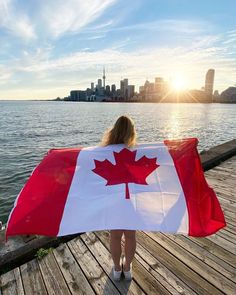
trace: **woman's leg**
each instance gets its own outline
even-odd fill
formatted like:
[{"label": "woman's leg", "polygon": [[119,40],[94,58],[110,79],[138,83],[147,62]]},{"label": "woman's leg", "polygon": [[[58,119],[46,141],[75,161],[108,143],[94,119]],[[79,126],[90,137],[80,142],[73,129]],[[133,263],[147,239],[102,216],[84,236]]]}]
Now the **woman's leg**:
[{"label": "woman's leg", "polygon": [[110,233],[110,249],[112,257],[114,263],[115,271],[120,271],[121,269],[120,263],[121,251],[122,253],[121,245],[121,241],[122,235],[124,231],[122,230],[111,230]]},{"label": "woman's leg", "polygon": [[124,246],[125,253],[125,263],[123,267],[124,272],[125,271],[129,271],[130,269],[130,265],[133,259],[135,253],[136,247],[136,231],[134,230],[124,230],[125,240],[125,248]]}]

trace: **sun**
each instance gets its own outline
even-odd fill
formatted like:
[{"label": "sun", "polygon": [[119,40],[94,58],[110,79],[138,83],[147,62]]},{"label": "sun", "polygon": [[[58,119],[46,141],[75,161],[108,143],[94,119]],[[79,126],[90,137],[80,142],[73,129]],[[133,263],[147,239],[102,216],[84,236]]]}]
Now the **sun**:
[{"label": "sun", "polygon": [[186,79],[185,81],[184,77],[180,76],[176,76],[172,81],[172,88],[176,91],[181,91],[185,89],[186,87]]}]

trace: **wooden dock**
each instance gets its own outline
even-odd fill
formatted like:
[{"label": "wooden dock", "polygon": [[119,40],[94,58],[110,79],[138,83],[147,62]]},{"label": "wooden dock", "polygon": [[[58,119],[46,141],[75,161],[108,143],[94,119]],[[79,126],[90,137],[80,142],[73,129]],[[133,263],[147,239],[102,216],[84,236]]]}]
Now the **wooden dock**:
[{"label": "wooden dock", "polygon": [[137,249],[133,265],[133,280],[129,282],[122,281],[114,282],[111,275],[112,260],[109,251],[109,233],[105,231],[85,234],[59,246],[42,259],[34,259],[0,276],[0,295],[47,294],[65,295],[70,294],[149,294],[202,294],[207,295],[236,294],[236,196],[235,192],[236,182],[236,155],[205,173],[209,184],[214,188],[224,211],[228,226],[214,235],[204,238],[191,238],[180,235],[168,235],[160,233],[137,232]]}]

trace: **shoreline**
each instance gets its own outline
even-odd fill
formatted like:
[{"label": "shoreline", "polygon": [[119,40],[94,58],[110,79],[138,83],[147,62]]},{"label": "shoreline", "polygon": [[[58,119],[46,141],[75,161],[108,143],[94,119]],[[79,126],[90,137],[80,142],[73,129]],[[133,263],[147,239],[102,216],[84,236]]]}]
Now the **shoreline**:
[{"label": "shoreline", "polygon": [[59,102],[63,102],[82,103],[146,103],[165,104],[209,104],[236,104],[236,100],[235,102],[222,102],[224,101],[216,102],[217,101],[211,102],[189,102],[185,101],[181,102],[182,101],[177,102],[159,101],[151,101],[153,100],[147,101],[141,101],[137,100],[129,101],[115,101],[117,100],[112,101],[106,100],[108,101],[76,101],[68,100],[46,99],[0,99],[0,102],[25,102],[30,101],[30,102],[34,101],[39,102],[45,101],[43,102],[53,102],[51,101]]},{"label": "shoreline", "polygon": [[[64,243],[72,239],[81,234],[82,233],[60,237],[56,237],[34,236],[18,236],[11,238],[5,244],[5,230],[0,230],[0,275],[34,258],[38,249],[43,248],[57,247],[59,244]],[[204,172],[218,165],[222,162],[236,155],[236,139],[227,142],[216,146],[206,151],[201,151],[200,156],[202,165]]]}]

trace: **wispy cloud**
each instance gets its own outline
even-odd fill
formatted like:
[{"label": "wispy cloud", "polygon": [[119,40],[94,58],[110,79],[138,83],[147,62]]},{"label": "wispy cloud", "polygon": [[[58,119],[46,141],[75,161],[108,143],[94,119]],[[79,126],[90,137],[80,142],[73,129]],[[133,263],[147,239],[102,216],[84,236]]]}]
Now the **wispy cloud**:
[{"label": "wispy cloud", "polygon": [[[16,5],[16,1],[12,0],[1,0],[0,5],[0,27],[4,28],[6,32],[26,40],[33,39],[37,37],[57,38],[67,33],[77,33],[88,24],[92,23],[103,14],[106,9],[116,2],[116,0],[66,0],[68,1],[61,0],[35,1],[35,9],[37,12],[30,10],[22,10],[20,5]],[[110,25],[112,22],[111,20],[97,26],[100,29]],[[31,13],[36,15],[34,18]],[[41,34],[43,36],[38,36],[37,34]]]},{"label": "wispy cloud", "polygon": [[15,6],[13,5],[13,1],[11,0],[2,0],[0,3],[0,27],[4,28],[9,33],[25,40],[28,40],[36,38],[36,33],[35,35],[34,27],[31,22],[29,18],[24,12],[17,10]]},{"label": "wispy cloud", "polygon": [[87,37],[87,40],[94,40],[103,38],[107,35],[103,34],[101,35],[96,35],[89,37]]},{"label": "wispy cloud", "polygon": [[222,43],[227,44],[228,44],[232,45],[236,47],[236,30],[233,30],[231,31],[227,33],[226,32],[225,38],[226,40]]},{"label": "wispy cloud", "polygon": [[99,17],[100,17],[105,10],[110,6],[115,3],[116,0],[67,0],[66,2],[63,0],[56,0],[58,1],[49,0],[46,5],[42,5],[40,8],[41,10],[40,14],[43,18],[43,22],[48,29],[48,32],[55,38],[60,36],[66,33],[74,33],[80,31],[84,27],[90,23],[95,21]]},{"label": "wispy cloud", "polygon": [[166,32],[170,32],[174,33],[174,32],[190,34],[202,33],[205,29],[207,27],[211,26],[211,24],[204,21],[195,21],[189,20],[169,19],[159,19],[159,20],[148,22],[149,21],[144,22],[127,25],[118,25],[114,22],[110,22],[109,25],[103,26],[91,26],[86,28],[84,32],[88,33],[94,31],[104,33],[115,31],[145,31]]}]

